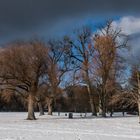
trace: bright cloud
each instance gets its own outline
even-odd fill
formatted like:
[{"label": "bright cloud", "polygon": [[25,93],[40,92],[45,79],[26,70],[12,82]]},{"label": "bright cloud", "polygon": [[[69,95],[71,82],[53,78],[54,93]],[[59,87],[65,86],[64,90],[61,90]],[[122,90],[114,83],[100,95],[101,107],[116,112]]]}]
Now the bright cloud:
[{"label": "bright cloud", "polygon": [[126,35],[130,35],[140,33],[140,17],[126,16],[128,17],[122,17],[120,20],[116,21],[113,22],[113,25],[118,28],[121,28],[123,33],[128,34]]},{"label": "bright cloud", "polygon": [[120,20],[116,21],[113,22],[113,26],[116,28],[120,28],[124,34],[129,35],[129,46],[131,47],[131,51],[127,54],[123,55],[128,58],[127,59],[127,60],[132,63],[138,63],[140,59],[140,54],[139,56],[140,50],[140,17],[126,16],[128,17],[122,17]]}]

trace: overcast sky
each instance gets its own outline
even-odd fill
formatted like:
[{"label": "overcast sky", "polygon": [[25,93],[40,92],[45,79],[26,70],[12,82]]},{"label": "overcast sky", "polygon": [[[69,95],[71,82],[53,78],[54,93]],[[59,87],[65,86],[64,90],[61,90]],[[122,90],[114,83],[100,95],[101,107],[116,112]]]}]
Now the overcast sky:
[{"label": "overcast sky", "polygon": [[[112,18],[116,20],[116,24],[124,26],[126,32],[131,32],[131,34],[140,33],[140,20],[139,16],[140,10],[139,5],[140,7],[140,1],[138,0],[82,0],[0,0],[0,44],[4,44],[12,40],[30,38],[35,36],[39,36],[44,38],[48,38],[54,36],[63,34],[69,32],[74,28],[83,24],[95,23],[99,22],[103,22],[103,20],[107,20],[108,18]],[[131,30],[131,23],[136,28]],[[134,19],[135,24],[133,22]]]}]

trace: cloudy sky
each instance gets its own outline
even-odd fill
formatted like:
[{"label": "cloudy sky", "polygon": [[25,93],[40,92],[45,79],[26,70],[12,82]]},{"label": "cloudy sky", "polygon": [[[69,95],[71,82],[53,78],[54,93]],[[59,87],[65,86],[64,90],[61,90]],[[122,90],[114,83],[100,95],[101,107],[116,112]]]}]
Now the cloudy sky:
[{"label": "cloudy sky", "polygon": [[137,37],[137,42],[140,37],[140,7],[139,9],[140,1],[138,0],[81,0],[0,0],[0,44],[4,44],[11,41],[18,39],[25,39],[34,37],[38,36],[45,39],[55,36],[60,36],[66,33],[69,33],[73,29],[82,25],[86,24],[95,25],[103,22],[109,18],[114,19],[116,26],[121,26],[126,34],[127,33],[133,37]]}]

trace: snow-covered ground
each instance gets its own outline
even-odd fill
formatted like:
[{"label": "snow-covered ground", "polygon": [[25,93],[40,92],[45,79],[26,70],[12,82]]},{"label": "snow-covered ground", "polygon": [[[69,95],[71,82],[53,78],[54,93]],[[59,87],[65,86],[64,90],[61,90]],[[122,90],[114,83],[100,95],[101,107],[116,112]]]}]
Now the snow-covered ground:
[{"label": "snow-covered ground", "polygon": [[81,117],[80,114],[74,114],[74,119],[68,119],[68,117],[63,114],[60,115],[62,116],[57,116],[56,112],[53,116],[43,115],[45,116],[39,116],[37,112],[36,114],[37,120],[33,121],[25,120],[27,113],[0,113],[0,140],[140,140],[140,123],[139,125],[137,116],[130,116],[124,117],[120,116],[116,116],[112,118],[97,118],[93,117],[93,118],[89,116],[88,118]]}]

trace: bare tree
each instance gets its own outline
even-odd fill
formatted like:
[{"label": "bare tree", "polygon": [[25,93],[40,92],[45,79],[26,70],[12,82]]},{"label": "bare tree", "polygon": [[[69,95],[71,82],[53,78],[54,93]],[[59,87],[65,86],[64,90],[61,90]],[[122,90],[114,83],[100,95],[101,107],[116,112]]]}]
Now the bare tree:
[{"label": "bare tree", "polygon": [[129,106],[132,106],[137,105],[138,110],[139,114],[139,124],[140,122],[140,71],[139,67],[135,65],[135,66],[132,67],[132,72],[131,70],[132,74],[131,72],[131,77],[129,81],[129,90],[125,91],[125,94],[123,95],[126,95],[121,98],[125,101],[125,100],[129,101],[127,102]]},{"label": "bare tree", "polygon": [[83,81],[87,86],[88,90],[88,91],[90,102],[91,109],[92,113],[92,115],[97,115],[97,112],[94,99],[94,94],[92,88],[92,82],[90,76],[90,67],[92,59],[92,55],[94,48],[91,42],[91,32],[90,28],[86,27],[82,27],[84,28],[75,31],[75,32],[76,39],[68,39],[69,44],[70,42],[71,48],[71,52],[70,56],[73,60],[73,62],[75,65],[76,70],[77,68],[80,69],[81,75],[82,73]]},{"label": "bare tree", "polygon": [[46,67],[47,53],[47,49],[44,44],[40,41],[34,40],[35,41],[27,42],[20,42],[12,44],[10,44],[7,48],[6,47],[2,53],[1,66],[1,71],[0,76],[5,84],[9,84],[12,85],[13,88],[17,90],[17,88],[22,89],[24,89],[28,94],[28,115],[27,119],[32,120],[36,119],[35,118],[34,111],[34,107],[35,97],[37,93],[39,81],[42,76],[46,73]]},{"label": "bare tree", "polygon": [[59,87],[63,80],[63,78],[66,73],[67,72],[71,70],[70,62],[70,58],[68,56],[69,51],[69,47],[65,42],[65,40],[61,41],[52,40],[48,42],[48,58],[47,63],[48,67],[47,70],[47,74],[45,78],[44,79],[44,84],[45,82],[48,90],[47,89],[47,93],[48,93],[46,97],[48,108],[48,114],[51,115],[52,115],[52,110],[53,104],[55,100],[58,95],[59,91]]},{"label": "bare tree", "polygon": [[110,87],[113,87],[113,83],[115,85],[117,73],[120,69],[121,68],[119,64],[120,64],[120,57],[119,50],[126,47],[127,41],[126,37],[122,39],[121,32],[121,30],[118,30],[114,29],[112,25],[112,21],[108,21],[105,26],[105,27],[100,28],[100,29],[97,33],[93,38],[94,46],[94,55],[93,59],[94,63],[93,66],[94,76],[94,80],[98,88],[99,94],[100,103],[99,108],[100,106],[101,113],[103,117],[106,117],[107,103],[107,99],[109,95],[110,91]]}]

